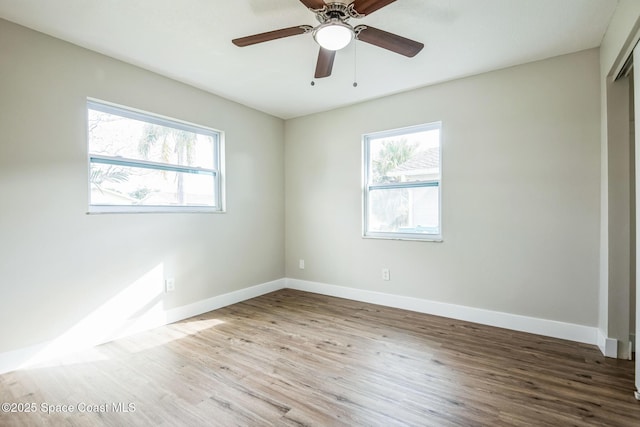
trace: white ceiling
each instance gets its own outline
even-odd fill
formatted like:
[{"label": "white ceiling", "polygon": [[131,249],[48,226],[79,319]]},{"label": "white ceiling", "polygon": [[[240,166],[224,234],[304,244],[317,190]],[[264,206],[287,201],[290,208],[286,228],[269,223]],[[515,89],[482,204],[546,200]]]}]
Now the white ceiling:
[{"label": "white ceiling", "polygon": [[[425,47],[415,58],[408,58],[359,41],[337,53],[332,76],[318,80],[311,86],[318,49],[310,33],[242,48],[232,45],[231,39],[290,26],[318,24],[313,15],[297,0],[0,0],[0,17],[87,48],[162,74],[284,119],[305,115],[440,82],[599,46],[618,0],[399,0],[352,24],[366,24],[425,43]],[[359,86],[353,88],[354,74]]]}]

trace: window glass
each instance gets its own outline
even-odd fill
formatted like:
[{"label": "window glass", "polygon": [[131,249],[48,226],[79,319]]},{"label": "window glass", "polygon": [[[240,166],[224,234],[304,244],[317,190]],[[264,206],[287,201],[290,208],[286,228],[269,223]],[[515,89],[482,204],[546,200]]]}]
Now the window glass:
[{"label": "window glass", "polygon": [[396,130],[364,135],[364,174],[365,178],[364,193],[364,236],[377,237],[435,240],[441,239],[440,211],[441,211],[440,195],[441,167],[440,144],[441,123],[435,123]]},{"label": "window glass", "polygon": [[87,105],[89,160],[90,211],[144,211],[161,209],[166,210],[222,210],[220,161],[220,132],[199,126],[90,100]]}]

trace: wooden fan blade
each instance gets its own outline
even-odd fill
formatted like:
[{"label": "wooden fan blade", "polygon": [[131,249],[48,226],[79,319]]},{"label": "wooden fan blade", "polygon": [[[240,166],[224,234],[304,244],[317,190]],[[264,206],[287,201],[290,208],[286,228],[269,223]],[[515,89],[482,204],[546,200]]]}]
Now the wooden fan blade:
[{"label": "wooden fan blade", "polygon": [[424,45],[425,44],[402,37],[398,35],[368,26],[364,26],[366,27],[360,31],[357,38],[362,41],[394,52],[409,57],[413,57],[423,49]]},{"label": "wooden fan blade", "polygon": [[336,52],[329,50],[320,47],[315,74],[315,78],[322,78],[330,76],[331,74]]},{"label": "wooden fan blade", "polygon": [[307,26],[297,26],[266,32],[257,34],[232,40],[232,43],[239,47],[243,47],[255,44],[291,36],[303,34],[309,31],[313,27]]},{"label": "wooden fan blade", "polygon": [[321,9],[325,6],[325,2],[322,0],[300,0],[306,7],[315,10]]},{"label": "wooden fan blade", "polygon": [[397,0],[355,0],[353,3],[354,8],[358,13],[362,15],[366,15],[370,14],[375,11],[392,3]]}]

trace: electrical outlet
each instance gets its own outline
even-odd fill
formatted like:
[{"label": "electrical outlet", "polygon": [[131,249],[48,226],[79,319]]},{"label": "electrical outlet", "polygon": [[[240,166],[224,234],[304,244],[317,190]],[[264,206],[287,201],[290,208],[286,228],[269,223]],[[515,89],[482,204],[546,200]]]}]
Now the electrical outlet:
[{"label": "electrical outlet", "polygon": [[382,280],[387,281],[391,280],[390,279],[390,270],[387,268],[383,268],[382,271]]},{"label": "electrical outlet", "polygon": [[165,279],[165,292],[171,292],[175,291],[175,279],[173,278],[167,278],[169,279]]},{"label": "electrical outlet", "polygon": [[305,269],[305,263],[304,259],[300,259],[299,262],[299,269]]}]

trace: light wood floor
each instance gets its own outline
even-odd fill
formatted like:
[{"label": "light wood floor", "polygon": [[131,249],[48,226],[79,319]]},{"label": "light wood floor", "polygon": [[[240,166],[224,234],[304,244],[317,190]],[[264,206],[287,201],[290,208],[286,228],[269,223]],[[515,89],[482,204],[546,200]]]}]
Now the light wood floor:
[{"label": "light wood floor", "polygon": [[[606,359],[592,346],[291,290],[282,290],[126,339],[106,344],[57,366],[18,371],[0,376],[0,401],[36,405],[36,413],[0,413],[0,426],[26,425],[189,426],[349,425],[376,426],[640,426],[640,403],[633,398],[633,362]],[[73,406],[76,412],[45,415],[41,404]],[[77,412],[86,406],[103,412]],[[131,411],[117,413],[119,403]]]}]

